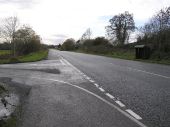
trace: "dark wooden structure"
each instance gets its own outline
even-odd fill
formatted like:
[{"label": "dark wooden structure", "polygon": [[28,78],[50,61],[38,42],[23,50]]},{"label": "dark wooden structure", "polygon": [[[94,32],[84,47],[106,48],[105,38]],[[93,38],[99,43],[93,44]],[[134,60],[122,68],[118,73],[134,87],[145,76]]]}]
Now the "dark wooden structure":
[{"label": "dark wooden structure", "polygon": [[149,47],[145,45],[136,45],[135,47],[136,55],[136,59],[149,59],[150,55],[150,47]]}]

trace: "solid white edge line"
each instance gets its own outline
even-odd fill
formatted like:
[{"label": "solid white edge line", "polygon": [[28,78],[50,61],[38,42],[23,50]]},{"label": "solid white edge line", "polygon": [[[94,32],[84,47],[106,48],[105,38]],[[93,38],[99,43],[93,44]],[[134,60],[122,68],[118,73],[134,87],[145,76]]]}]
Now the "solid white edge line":
[{"label": "solid white edge line", "polygon": [[125,106],[121,101],[117,100],[118,101],[114,101],[121,107],[125,107]]},{"label": "solid white edge line", "polygon": [[114,99],[115,97],[108,93],[106,93],[106,96],[110,97],[108,98]]},{"label": "solid white edge line", "polygon": [[131,115],[138,120],[142,120],[142,118],[137,114],[130,109],[127,109],[126,112],[127,112]]}]

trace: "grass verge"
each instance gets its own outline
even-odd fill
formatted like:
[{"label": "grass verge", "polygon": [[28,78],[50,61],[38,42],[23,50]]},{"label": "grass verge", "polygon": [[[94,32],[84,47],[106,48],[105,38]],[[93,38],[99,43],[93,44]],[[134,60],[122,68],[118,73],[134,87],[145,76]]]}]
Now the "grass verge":
[{"label": "grass verge", "polygon": [[48,54],[48,51],[47,50],[43,50],[38,52],[33,53],[23,56],[22,56],[17,59],[21,62],[30,62],[39,61],[43,59],[47,58]]},{"label": "grass verge", "polygon": [[36,52],[28,54],[29,55],[19,56],[18,57],[9,59],[10,58],[6,59],[0,59],[0,64],[5,64],[14,63],[18,63],[22,62],[20,63],[26,62],[30,62],[39,61],[46,58],[48,55],[48,50],[43,50]]}]

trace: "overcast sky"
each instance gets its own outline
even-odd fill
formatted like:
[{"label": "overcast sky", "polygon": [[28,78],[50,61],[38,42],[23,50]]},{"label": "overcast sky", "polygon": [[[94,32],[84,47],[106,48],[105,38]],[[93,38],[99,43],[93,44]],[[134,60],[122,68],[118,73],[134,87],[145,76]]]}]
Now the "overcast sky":
[{"label": "overcast sky", "polygon": [[84,32],[87,28],[91,28],[93,33],[93,37],[100,36],[105,36],[105,28],[109,23],[109,19],[113,17],[116,14],[123,13],[124,11],[128,11],[134,14],[134,19],[137,26],[142,26],[146,22],[159,10],[164,7],[168,7],[170,4],[170,0],[0,0],[0,18],[4,18],[10,16],[18,16],[20,20],[20,24],[28,24],[33,27],[33,28],[42,38],[45,43],[57,44],[68,38],[73,37],[71,38],[79,39]]}]

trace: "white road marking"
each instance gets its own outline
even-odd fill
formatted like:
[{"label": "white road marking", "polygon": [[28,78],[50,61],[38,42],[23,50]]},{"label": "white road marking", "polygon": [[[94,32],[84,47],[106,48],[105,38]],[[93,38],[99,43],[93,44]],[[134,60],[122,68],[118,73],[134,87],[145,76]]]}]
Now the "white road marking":
[{"label": "white road marking", "polygon": [[[121,109],[115,105],[108,101],[96,94],[88,90],[83,88],[76,85],[71,84],[71,83],[59,80],[54,79],[50,79],[35,77],[29,77],[31,78],[43,80],[47,80],[54,81],[66,84],[66,85],[70,85],[71,86],[79,89],[85,92],[90,94],[95,97],[107,104],[118,111],[131,120],[137,124],[141,127],[148,127],[141,122],[137,120],[139,119],[136,119],[130,115],[129,116],[130,112],[129,114],[127,112],[129,111],[126,112]],[[24,76],[19,76],[22,77]],[[141,118],[140,116],[139,118]]]},{"label": "white road marking", "polygon": [[114,101],[121,107],[125,107],[125,105],[120,101]]},{"label": "white road marking", "polygon": [[170,77],[158,74],[150,72],[137,69],[129,67],[129,69],[135,70],[136,71],[145,73],[157,76],[170,79]]},{"label": "white road marking", "polygon": [[[109,105],[117,110],[124,115],[130,119],[134,122],[138,124],[139,126],[144,127],[148,127],[141,122],[137,120],[139,120],[143,119],[142,118],[131,110],[129,109],[126,110],[126,112],[122,110],[118,107],[108,101],[101,97],[97,95],[96,94],[89,91],[88,90],[78,86],[74,85],[73,84],[62,81],[57,80],[53,79],[48,79],[46,80],[51,80],[64,83],[77,88],[82,90],[96,97]],[[63,58],[61,58],[65,60],[67,64],[71,66],[79,72],[79,71],[76,67],[71,64],[66,60]],[[105,92],[105,91],[104,89],[100,87],[100,89],[99,87],[100,91]],[[87,77],[85,78],[90,78],[88,77]],[[126,113],[127,112],[129,113]]]},{"label": "white road marking", "polygon": [[131,110],[129,109],[125,110],[135,118],[138,120],[142,120],[142,118],[137,114]]},{"label": "white road marking", "polygon": [[93,84],[97,87],[98,87],[100,86],[96,83]]},{"label": "white road marking", "polygon": [[60,61],[62,65],[67,65],[63,62],[62,58]]},{"label": "white road marking", "polygon": [[92,80],[88,80],[93,83],[96,81]]},{"label": "white road marking", "polygon": [[91,78],[87,76],[86,79],[88,80],[92,79]]},{"label": "white road marking", "polygon": [[110,97],[108,98],[114,99],[115,97],[108,93],[106,93],[106,96]]},{"label": "white road marking", "polygon": [[[70,64],[67,60],[63,59],[63,62],[64,60],[66,64],[72,66],[74,66]],[[77,68],[76,70],[78,70]]]},{"label": "white road marking", "polygon": [[99,89],[101,92],[105,92],[105,90],[104,89],[100,87]]},{"label": "white road marking", "polygon": [[164,78],[170,79],[170,77],[168,76],[163,75],[151,72],[150,72],[143,70],[138,69],[130,67],[126,67],[118,65],[111,63],[109,63],[115,66],[118,66],[122,68],[122,67],[125,68],[136,71],[141,72],[152,75],[158,76]]}]

